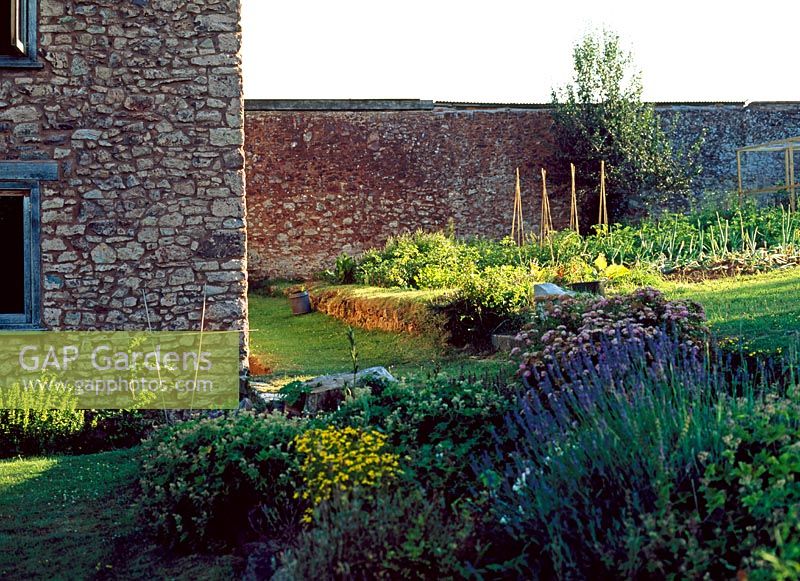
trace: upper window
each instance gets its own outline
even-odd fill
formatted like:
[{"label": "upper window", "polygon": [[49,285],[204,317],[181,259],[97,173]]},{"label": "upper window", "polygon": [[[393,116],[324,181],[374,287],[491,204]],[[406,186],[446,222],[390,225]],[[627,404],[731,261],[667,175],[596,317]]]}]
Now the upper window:
[{"label": "upper window", "polygon": [[38,11],[37,0],[0,0],[0,67],[37,68],[42,66],[37,60],[37,17]]}]

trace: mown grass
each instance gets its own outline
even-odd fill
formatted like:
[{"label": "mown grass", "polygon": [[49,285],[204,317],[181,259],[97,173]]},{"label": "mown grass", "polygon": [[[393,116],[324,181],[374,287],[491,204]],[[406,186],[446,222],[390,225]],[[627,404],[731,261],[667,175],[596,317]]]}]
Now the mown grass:
[{"label": "mown grass", "polygon": [[135,458],[138,448],[90,455],[8,460],[0,462],[0,578],[6,580],[27,579],[131,579],[136,578],[219,579],[235,577],[230,557],[179,556],[166,553],[142,531],[136,520],[134,502],[136,498],[138,466]]},{"label": "mown grass", "polygon": [[718,336],[732,340],[751,350],[776,351],[785,351],[796,345],[800,331],[800,267],[756,275],[726,278],[695,283],[665,283],[664,290],[669,297],[695,300],[704,306],[708,320],[713,330]]},{"label": "mown grass", "polygon": [[[250,295],[250,305],[251,349],[273,373],[290,373],[296,375],[318,374],[347,371],[351,369],[350,349],[346,333],[347,324],[317,312],[298,316],[292,316],[287,299]],[[356,329],[355,333],[360,368],[381,365],[390,368],[432,364],[442,356],[442,349],[428,338],[387,332]]]}]

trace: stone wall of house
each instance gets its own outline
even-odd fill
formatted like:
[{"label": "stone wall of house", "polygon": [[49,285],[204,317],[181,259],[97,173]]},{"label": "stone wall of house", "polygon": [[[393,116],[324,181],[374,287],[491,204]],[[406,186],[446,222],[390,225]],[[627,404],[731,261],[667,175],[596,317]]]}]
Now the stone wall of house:
[{"label": "stone wall of house", "polygon": [[[515,167],[521,169],[525,216],[529,230],[538,227],[541,195],[540,167],[548,168],[548,187],[555,227],[564,227],[569,221],[568,169],[555,166],[550,114],[546,107],[473,106],[419,102],[249,102],[245,123],[246,168],[248,183],[250,276],[256,280],[272,277],[309,277],[332,265],[340,252],[352,254],[383,244],[390,235],[420,229],[432,230],[446,228],[451,222],[457,235],[503,236],[509,233],[512,219]],[[700,157],[704,172],[696,184],[697,194],[708,196],[736,191],[736,147],[800,134],[800,105],[796,103],[753,103],[743,108],[742,104],[659,105],[657,109],[675,144],[686,148],[705,132],[706,138]],[[749,154],[744,157],[745,185],[771,184],[783,178],[783,157],[772,154]]]},{"label": "stone wall of house", "polygon": [[247,324],[247,291],[243,140],[243,108],[240,51],[239,0],[40,0],[39,53],[42,69],[0,69],[0,160],[57,160],[60,179],[43,183],[41,223],[43,326],[49,329],[146,329],[145,290],[152,328],[162,330],[199,329],[204,289],[208,297],[205,327],[215,329],[245,329]]}]

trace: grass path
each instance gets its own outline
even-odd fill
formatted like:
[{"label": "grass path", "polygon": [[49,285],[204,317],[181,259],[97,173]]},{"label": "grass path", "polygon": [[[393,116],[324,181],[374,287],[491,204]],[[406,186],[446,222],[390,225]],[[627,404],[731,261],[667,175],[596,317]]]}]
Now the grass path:
[{"label": "grass path", "polygon": [[137,522],[134,506],[138,468],[135,458],[138,448],[83,456],[42,458],[0,461],[0,577],[4,580],[138,579],[157,578],[194,579],[229,579],[235,577],[231,559],[197,556],[181,557],[167,554],[145,535]]},{"label": "grass path", "polygon": [[131,516],[124,506],[130,502],[127,489],[134,481],[135,465],[131,461],[132,451],[124,451],[81,457],[50,458],[0,462],[0,577],[5,579],[68,578],[91,576],[111,562],[114,539],[108,537],[113,532],[124,532],[132,527]]},{"label": "grass path", "polygon": [[709,323],[719,336],[741,340],[748,348],[771,351],[779,349],[785,351],[800,345],[800,267],[750,276],[727,278],[696,283],[669,283],[663,288],[669,297],[695,300],[704,306]]},{"label": "grass path", "polygon": [[[347,371],[351,369],[350,349],[346,333],[347,325],[333,318],[317,312],[299,316],[292,316],[286,299],[251,295],[249,299],[250,305],[251,349],[273,373],[285,373],[295,375],[308,375]],[[381,331],[368,331],[356,328],[355,332],[360,368],[382,365],[388,368],[410,368],[423,365],[430,365],[441,357],[441,349],[430,339]]]}]

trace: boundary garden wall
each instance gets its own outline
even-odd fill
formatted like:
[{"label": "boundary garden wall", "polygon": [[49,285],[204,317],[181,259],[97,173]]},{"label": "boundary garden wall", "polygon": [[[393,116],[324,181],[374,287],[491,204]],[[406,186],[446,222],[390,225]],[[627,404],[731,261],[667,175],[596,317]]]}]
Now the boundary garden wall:
[{"label": "boundary garden wall", "polygon": [[[410,100],[324,101],[246,101],[245,129],[250,277],[255,280],[278,277],[309,277],[333,265],[337,255],[343,252],[353,255],[384,243],[391,235],[403,232],[452,228],[456,235],[501,237],[510,233],[516,166],[521,170],[525,218],[529,233],[538,227],[541,195],[541,166],[548,170],[547,184],[555,227],[565,227],[569,220],[569,168],[555,167],[551,117],[547,105],[465,104]],[[660,104],[656,106],[675,144],[685,147],[705,131],[706,141],[700,155],[704,171],[697,183],[698,194],[736,190],[736,147],[800,133],[800,108],[797,103],[697,103],[693,104]],[[767,182],[782,179],[783,163],[764,157],[745,160],[745,171]]]}]

